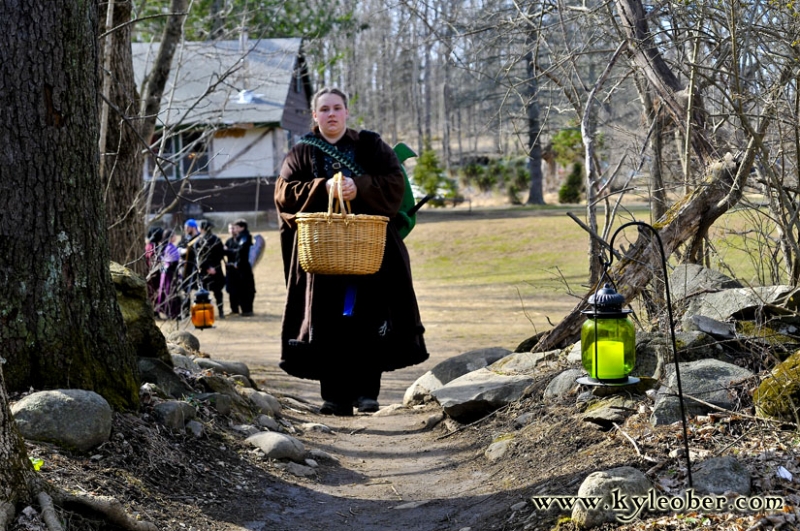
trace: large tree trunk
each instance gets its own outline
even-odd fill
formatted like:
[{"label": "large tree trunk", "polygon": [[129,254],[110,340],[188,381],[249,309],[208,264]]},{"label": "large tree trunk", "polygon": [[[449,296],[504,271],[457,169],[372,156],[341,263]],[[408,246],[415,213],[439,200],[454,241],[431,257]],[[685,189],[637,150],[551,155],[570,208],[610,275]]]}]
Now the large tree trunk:
[{"label": "large tree trunk", "polygon": [[72,0],[53,0],[0,11],[4,31],[0,32],[0,164],[0,350],[8,362],[4,367],[9,390],[56,388],[79,388],[93,390],[104,396],[115,409],[138,407],[138,373],[133,351],[128,343],[110,274],[107,232],[98,174],[97,3]]},{"label": "large tree trunk", "polygon": [[108,100],[101,103],[105,110],[101,115],[101,154],[100,175],[108,218],[110,251],[112,260],[127,266],[143,276],[147,273],[143,258],[145,228],[143,212],[143,151],[146,147],[140,139],[140,122],[136,119],[139,109],[133,73],[131,42],[131,3],[126,1],[99,2],[101,22],[109,20],[106,15],[111,12],[110,24],[102,24],[101,33],[110,32],[101,41],[101,49],[103,56],[101,74],[104,98]]}]

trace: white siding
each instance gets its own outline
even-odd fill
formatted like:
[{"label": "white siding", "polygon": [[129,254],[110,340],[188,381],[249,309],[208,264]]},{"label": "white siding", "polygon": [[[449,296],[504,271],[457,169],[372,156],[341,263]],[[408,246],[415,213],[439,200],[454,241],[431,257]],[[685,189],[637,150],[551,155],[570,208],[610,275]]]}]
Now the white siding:
[{"label": "white siding", "polygon": [[283,134],[282,130],[267,130],[262,128],[246,129],[241,137],[228,130],[216,135],[211,143],[209,156],[211,160],[211,176],[218,178],[269,177],[276,174],[276,163],[273,147],[274,143],[273,136],[277,134]]}]

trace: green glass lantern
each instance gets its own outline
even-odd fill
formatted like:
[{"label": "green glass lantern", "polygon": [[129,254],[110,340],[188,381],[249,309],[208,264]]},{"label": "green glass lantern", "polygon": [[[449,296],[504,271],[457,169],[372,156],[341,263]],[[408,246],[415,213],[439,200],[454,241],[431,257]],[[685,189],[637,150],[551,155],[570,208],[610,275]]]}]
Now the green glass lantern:
[{"label": "green glass lantern", "polygon": [[589,377],[578,379],[579,383],[591,385],[630,385],[640,380],[628,376],[635,366],[635,332],[633,323],[627,317],[631,310],[621,308],[626,300],[608,283],[588,299],[591,308],[583,311],[587,318],[581,328],[581,342],[582,364]]}]

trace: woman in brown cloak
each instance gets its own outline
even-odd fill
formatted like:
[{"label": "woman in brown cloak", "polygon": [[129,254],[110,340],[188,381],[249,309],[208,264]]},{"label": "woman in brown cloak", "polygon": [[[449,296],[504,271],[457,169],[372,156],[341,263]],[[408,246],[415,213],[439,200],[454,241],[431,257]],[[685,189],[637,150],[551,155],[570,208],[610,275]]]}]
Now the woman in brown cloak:
[{"label": "woman in brown cloak", "polygon": [[343,172],[342,199],[350,202],[353,213],[396,217],[401,204],[405,183],[399,162],[393,151],[375,132],[351,130],[345,126],[348,115],[347,96],[338,89],[324,88],[312,100],[313,130],[291,149],[284,161],[275,191],[287,293],[282,325],[282,349],[281,368],[291,375],[320,381],[323,414],[352,415],[354,406],[361,412],[377,411],[381,373],[423,362],[428,358],[411,273],[407,250],[393,223],[388,223],[386,247],[380,271],[371,275],[323,275],[306,273],[298,263],[295,213],[327,211],[328,195],[334,173]]}]

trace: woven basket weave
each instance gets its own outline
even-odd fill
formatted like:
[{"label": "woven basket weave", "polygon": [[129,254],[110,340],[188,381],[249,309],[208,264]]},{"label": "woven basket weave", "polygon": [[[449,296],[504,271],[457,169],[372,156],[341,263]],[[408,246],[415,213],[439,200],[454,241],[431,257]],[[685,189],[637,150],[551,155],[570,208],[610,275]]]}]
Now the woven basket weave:
[{"label": "woven basket weave", "polygon": [[308,273],[327,275],[364,275],[376,273],[382,264],[386,238],[386,228],[389,218],[384,216],[351,214],[349,200],[346,205],[341,198],[341,174],[334,175],[334,184],[339,190],[339,200],[335,205],[341,209],[341,213],[334,211],[334,186],[329,193],[328,212],[314,213],[298,213],[295,218],[298,225],[298,250],[300,266]]}]

